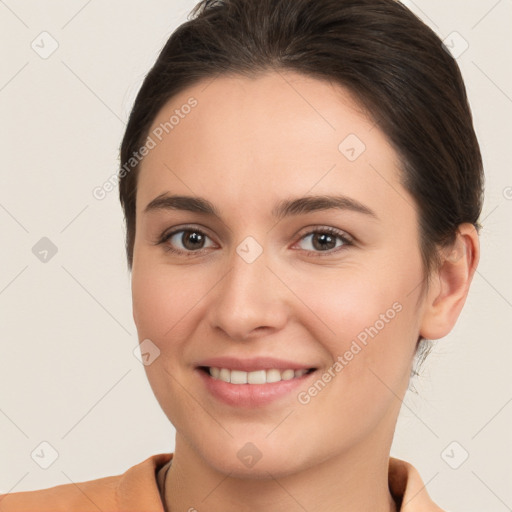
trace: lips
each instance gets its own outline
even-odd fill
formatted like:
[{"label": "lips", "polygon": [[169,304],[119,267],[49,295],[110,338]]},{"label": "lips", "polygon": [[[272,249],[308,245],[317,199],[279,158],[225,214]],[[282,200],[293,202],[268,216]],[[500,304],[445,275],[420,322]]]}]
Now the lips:
[{"label": "lips", "polygon": [[229,357],[219,357],[201,361],[196,366],[197,374],[211,395],[222,402],[231,406],[249,408],[266,406],[279,399],[293,400],[293,391],[313,377],[312,375],[318,367],[292,361],[267,357],[261,357],[249,359],[241,359]]}]

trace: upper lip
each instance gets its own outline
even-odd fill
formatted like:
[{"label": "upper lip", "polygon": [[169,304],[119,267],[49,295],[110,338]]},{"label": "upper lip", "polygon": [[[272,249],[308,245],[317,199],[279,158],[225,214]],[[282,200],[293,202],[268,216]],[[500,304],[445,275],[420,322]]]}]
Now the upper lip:
[{"label": "upper lip", "polygon": [[216,357],[203,360],[196,365],[198,367],[212,367],[239,370],[248,372],[261,370],[272,369],[284,370],[289,369],[297,370],[314,368],[314,366],[307,364],[303,364],[293,361],[261,356],[263,357],[258,357],[243,359],[232,357]]}]

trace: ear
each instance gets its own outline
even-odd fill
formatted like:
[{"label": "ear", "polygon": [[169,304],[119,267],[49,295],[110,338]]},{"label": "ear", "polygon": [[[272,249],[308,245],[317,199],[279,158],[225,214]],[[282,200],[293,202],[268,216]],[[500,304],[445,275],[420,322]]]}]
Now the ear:
[{"label": "ear", "polygon": [[434,340],[446,336],[453,328],[465,302],[473,276],[478,265],[480,253],[479,238],[475,227],[469,223],[464,223],[459,226],[456,240],[452,246],[442,250],[442,262],[440,267],[433,277],[431,288],[428,292],[424,307],[424,311],[421,323],[420,334],[425,338]]}]

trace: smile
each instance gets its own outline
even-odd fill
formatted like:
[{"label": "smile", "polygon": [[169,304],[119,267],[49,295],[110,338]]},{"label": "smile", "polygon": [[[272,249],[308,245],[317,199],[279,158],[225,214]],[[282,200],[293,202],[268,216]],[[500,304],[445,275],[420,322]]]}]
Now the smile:
[{"label": "smile", "polygon": [[[293,364],[268,360],[264,363],[246,362],[222,359],[222,366],[220,361],[196,367],[196,373],[199,377],[207,393],[219,402],[232,407],[248,409],[269,406],[275,402],[277,407],[282,407],[285,401],[295,401],[296,394],[301,387],[307,386],[309,381],[315,378],[317,368],[298,367],[290,368]],[[245,367],[245,369],[233,368],[232,366]]]},{"label": "smile", "polygon": [[245,371],[225,368],[211,367],[204,368],[209,374],[213,378],[224,382],[238,385],[245,384],[254,384],[258,385],[290,380],[295,378],[299,378],[313,371],[315,369],[301,369],[297,370],[291,369],[285,369],[283,370],[275,368],[264,369],[247,372]]}]

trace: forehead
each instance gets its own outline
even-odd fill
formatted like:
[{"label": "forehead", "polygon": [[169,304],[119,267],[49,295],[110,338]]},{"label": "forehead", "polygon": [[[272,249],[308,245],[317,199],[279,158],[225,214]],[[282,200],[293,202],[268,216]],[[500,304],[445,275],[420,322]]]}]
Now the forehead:
[{"label": "forehead", "polygon": [[138,210],[162,192],[173,192],[202,195],[224,203],[238,199],[237,206],[261,203],[263,197],[271,204],[271,197],[280,198],[284,195],[325,194],[334,191],[368,199],[373,193],[376,200],[387,193],[406,195],[399,183],[399,159],[386,137],[364,112],[351,93],[343,87],[290,71],[267,72],[254,78],[235,76],[220,76],[203,80],[176,95],[160,110],[148,132],[155,145],[141,163],[137,197]]}]

